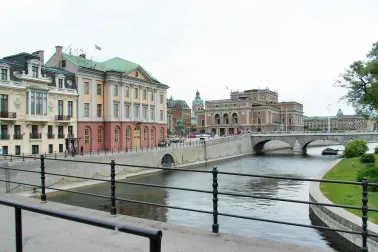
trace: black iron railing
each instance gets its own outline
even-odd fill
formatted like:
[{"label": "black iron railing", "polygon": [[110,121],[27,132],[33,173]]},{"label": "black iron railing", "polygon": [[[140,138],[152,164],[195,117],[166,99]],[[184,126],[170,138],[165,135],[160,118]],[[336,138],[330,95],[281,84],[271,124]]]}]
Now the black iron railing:
[{"label": "black iron railing", "polygon": [[65,134],[61,133],[58,133],[58,139],[62,139],[65,138]]},{"label": "black iron railing", "polygon": [[16,118],[16,112],[0,112],[0,118],[10,118],[12,119]]},{"label": "black iron railing", "polygon": [[30,133],[30,139],[41,139],[42,138],[42,134],[40,133]]},{"label": "black iron railing", "polygon": [[23,139],[23,135],[19,134],[14,134],[13,137],[13,139],[18,140]]},{"label": "black iron railing", "polygon": [[[41,189],[41,201],[47,201],[46,189],[50,189],[60,191],[107,199],[111,202],[110,214],[114,216],[117,212],[116,200],[120,201],[129,202],[153,206],[188,211],[213,215],[213,220],[211,229],[213,233],[219,233],[219,226],[218,217],[222,216],[273,223],[294,226],[303,227],[326,231],[332,231],[352,234],[361,236],[362,240],[361,251],[368,251],[367,242],[368,237],[378,238],[378,234],[368,232],[367,226],[368,212],[378,212],[378,208],[368,208],[367,204],[368,200],[368,186],[378,187],[378,183],[369,183],[365,177],[362,182],[334,180],[314,179],[306,179],[294,177],[250,174],[245,173],[223,172],[218,171],[217,167],[214,167],[212,171],[207,171],[182,168],[178,169],[172,168],[124,164],[116,164],[113,159],[110,163],[103,162],[85,161],[69,159],[58,159],[42,155],[39,157],[40,163],[40,171],[35,171],[5,167],[0,167],[2,169],[21,172],[40,173],[41,179],[41,183],[37,185],[2,179],[0,181]],[[325,226],[309,225],[305,224],[240,215],[218,211],[219,195],[287,202],[302,204],[359,210],[362,214],[361,231],[332,228]],[[290,199],[275,197],[270,197],[224,192],[218,190],[218,175],[225,176],[235,176],[270,179],[298,181],[329,183],[357,185],[361,186],[362,198],[362,206],[343,205]],[[116,184],[124,184],[151,187],[211,194],[212,196],[212,209],[204,210],[148,202],[137,200],[116,197]],[[115,166],[162,170],[166,171],[185,172],[212,174],[212,190],[203,190],[179,187],[166,186],[153,184],[123,181],[116,181],[115,174]],[[66,162],[86,163],[109,166],[109,174],[110,180],[80,176],[75,176],[50,172],[46,171],[45,160],[52,160]],[[72,190],[67,190],[45,185],[45,175],[91,180],[110,183],[110,196],[83,192]],[[2,155],[11,158],[36,158],[30,157],[10,155]]]},{"label": "black iron railing", "polygon": [[47,133],[47,138],[50,139],[55,139],[55,134],[49,133]]},{"label": "black iron railing", "polygon": [[42,207],[29,204],[21,203],[15,200],[12,200],[0,198],[0,204],[12,207],[14,207],[15,211],[15,234],[16,252],[23,252],[22,231],[22,210],[33,212],[50,216],[72,221],[103,228],[111,230],[117,230],[121,232],[131,234],[148,238],[150,241],[150,252],[161,252],[161,247],[162,231],[155,229],[143,228],[127,225],[121,225],[111,221],[102,220],[82,215],[55,210],[49,209]]},{"label": "black iron railing", "polygon": [[10,135],[8,134],[0,134],[0,140],[9,140],[10,139]]},{"label": "black iron railing", "polygon": [[62,120],[66,121],[70,120],[71,116],[67,115],[56,115],[55,118],[55,120],[62,121]]}]

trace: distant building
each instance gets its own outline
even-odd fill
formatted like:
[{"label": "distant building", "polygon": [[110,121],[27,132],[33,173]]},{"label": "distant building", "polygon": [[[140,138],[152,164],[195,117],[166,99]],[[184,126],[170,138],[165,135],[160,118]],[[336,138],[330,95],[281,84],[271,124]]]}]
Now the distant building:
[{"label": "distant building", "polygon": [[191,110],[190,108],[184,100],[177,100],[170,97],[167,101],[167,108],[168,124],[168,128],[172,133],[179,134],[185,134],[189,132],[190,132],[191,124]]},{"label": "distant building", "polygon": [[303,130],[303,105],[294,101],[290,102],[278,102],[278,93],[267,89],[253,89],[240,92],[230,92],[230,99],[207,101],[205,103],[205,108],[200,108],[196,111],[197,121],[197,131],[211,132],[219,135],[230,134],[235,134],[239,131],[247,130],[264,132],[275,131],[299,131]]},{"label": "distant building", "polygon": [[192,101],[192,106],[191,121],[191,125],[192,131],[196,131],[195,130],[197,126],[197,122],[196,111],[201,110],[204,108],[204,101],[201,99],[199,91],[197,90],[196,94],[196,98]]},{"label": "distant building", "polygon": [[101,62],[97,62],[86,58],[86,54],[76,55],[62,52],[62,46],[56,46],[56,51],[46,64],[52,67],[60,67],[75,73],[78,89],[79,98],[78,105],[78,125],[79,145],[84,147],[84,151],[110,149],[120,149],[156,146],[158,142],[166,138],[167,130],[167,121],[166,94],[168,86],[161,83],[140,65],[130,61],[117,57]]},{"label": "distant building", "polygon": [[0,59],[1,80],[0,78],[0,120],[1,126],[0,143],[3,154],[35,154],[71,151],[78,146],[77,139],[77,103],[78,97],[75,78],[73,73],[58,67],[44,67],[44,51],[38,51],[31,54],[25,52],[10,56]]},{"label": "distant building", "polygon": [[[330,126],[331,130],[368,130],[372,129],[373,125],[371,121],[361,116],[357,115],[344,115],[340,108],[335,116],[330,116]],[[328,130],[328,116],[318,116],[310,117],[304,116],[304,129],[311,131],[324,131]]]}]

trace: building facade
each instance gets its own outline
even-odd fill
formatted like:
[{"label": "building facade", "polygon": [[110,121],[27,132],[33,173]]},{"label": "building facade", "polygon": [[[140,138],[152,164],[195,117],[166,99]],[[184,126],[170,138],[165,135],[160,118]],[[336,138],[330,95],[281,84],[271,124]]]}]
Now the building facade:
[{"label": "building facade", "polygon": [[235,134],[240,131],[248,130],[261,132],[278,131],[303,131],[303,105],[296,102],[278,102],[278,93],[267,89],[262,90],[258,89],[252,89],[241,92],[230,92],[230,99],[209,101],[205,101],[205,108],[200,108],[196,111],[197,121],[197,131],[210,132],[218,135]]},{"label": "building facade", "polygon": [[57,68],[46,67],[43,65],[44,55],[44,51],[38,51],[32,54],[28,53],[22,53],[5,57],[0,60],[1,77],[0,82],[0,114],[1,128],[0,143],[3,154],[33,154],[72,151],[73,147],[77,147],[77,103],[78,95],[76,89],[76,82],[73,73]]},{"label": "building facade", "polygon": [[197,120],[196,113],[199,109],[200,110],[204,109],[204,103],[200,96],[200,92],[197,90],[195,99],[192,102],[192,108],[191,119],[191,123],[192,131],[196,131],[197,125]]},{"label": "building facade", "polygon": [[173,134],[185,134],[189,132],[190,132],[191,124],[191,110],[190,108],[184,100],[177,100],[170,97],[171,98],[167,100],[168,128]]},{"label": "building facade", "polygon": [[[361,116],[357,115],[344,115],[340,108],[335,116],[330,116],[330,126],[331,130],[373,130],[373,122]],[[320,116],[310,117],[304,116],[304,129],[311,131],[328,131],[328,116]]]},{"label": "building facade", "polygon": [[79,98],[78,103],[78,126],[79,146],[83,148],[85,152],[107,149],[123,149],[153,147],[166,138],[167,132],[167,114],[166,93],[168,86],[161,83],[138,64],[116,57],[103,62],[98,62],[86,59],[86,55],[75,55],[64,53],[61,46],[56,46],[56,52],[45,65],[63,68],[74,73],[77,81]]}]

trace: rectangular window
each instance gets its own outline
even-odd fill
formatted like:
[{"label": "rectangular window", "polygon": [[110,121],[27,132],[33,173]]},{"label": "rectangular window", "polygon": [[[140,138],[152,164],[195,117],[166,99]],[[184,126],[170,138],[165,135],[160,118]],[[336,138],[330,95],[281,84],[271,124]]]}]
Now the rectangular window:
[{"label": "rectangular window", "polygon": [[69,134],[67,135],[72,136],[73,134],[73,126],[68,126],[68,132]]},{"label": "rectangular window", "polygon": [[7,155],[8,153],[8,146],[2,146],[2,153],[3,155]]},{"label": "rectangular window", "polygon": [[39,154],[39,145],[32,145],[32,154]]},{"label": "rectangular window", "polygon": [[58,138],[64,138],[64,133],[63,130],[64,132],[64,127],[62,126],[58,126]]},{"label": "rectangular window", "polygon": [[0,139],[9,139],[8,134],[8,126],[6,125],[1,125],[1,134]]},{"label": "rectangular window", "polygon": [[163,94],[160,94],[160,104],[163,104]]},{"label": "rectangular window", "polygon": [[139,118],[139,106],[138,105],[134,105],[134,108],[133,115],[135,119]]},{"label": "rectangular window", "polygon": [[15,155],[20,155],[21,153],[21,149],[20,145],[16,145],[15,148]]},{"label": "rectangular window", "polygon": [[50,124],[48,127],[48,131],[47,135],[48,139],[50,139],[54,138],[53,135],[53,128]]},{"label": "rectangular window", "polygon": [[43,96],[43,114],[46,115],[47,115],[47,93],[44,93]]},{"label": "rectangular window", "polygon": [[155,93],[151,92],[151,101],[154,101],[154,94]]},{"label": "rectangular window", "polygon": [[53,153],[53,144],[49,144],[48,150],[49,148],[49,153]]},{"label": "rectangular window", "polygon": [[0,96],[0,113],[1,113],[0,117],[4,117],[7,118],[8,116],[8,95],[2,94]]},{"label": "rectangular window", "polygon": [[102,117],[102,104],[97,104],[97,117]]},{"label": "rectangular window", "polygon": [[118,96],[118,85],[114,85],[114,96]]},{"label": "rectangular window", "polygon": [[134,88],[134,98],[137,99],[138,97],[138,88]]},{"label": "rectangular window", "polygon": [[89,94],[89,82],[84,82],[84,94]]},{"label": "rectangular window", "polygon": [[147,107],[143,106],[142,109],[142,113],[143,119],[146,119],[147,117]]},{"label": "rectangular window", "polygon": [[147,92],[144,88],[143,93],[143,100],[146,100],[147,98]]},{"label": "rectangular window", "polygon": [[36,93],[36,114],[43,114],[43,93],[37,92]]},{"label": "rectangular window", "polygon": [[63,100],[58,100],[58,114],[59,116],[63,116]]},{"label": "rectangular window", "polygon": [[100,96],[102,95],[102,84],[97,84],[97,95]]},{"label": "rectangular window", "polygon": [[21,139],[21,126],[19,125],[14,125],[14,139]]},{"label": "rectangular window", "polygon": [[160,110],[160,120],[163,121],[163,110]]},{"label": "rectangular window", "polygon": [[112,104],[114,105],[113,108],[113,113],[114,117],[118,118],[119,114],[118,108],[118,104],[116,103]]},{"label": "rectangular window", "polygon": [[70,118],[73,117],[73,101],[68,101],[68,115]]},{"label": "rectangular window", "polygon": [[129,118],[130,116],[130,106],[127,104],[125,104],[125,118]]},{"label": "rectangular window", "polygon": [[98,130],[98,143],[102,143],[102,128],[99,127]]},{"label": "rectangular window", "polygon": [[125,88],[125,97],[128,98],[129,98],[129,88],[127,85]]},{"label": "rectangular window", "polygon": [[31,92],[31,106],[30,104],[31,108],[31,114],[35,114],[35,92]]},{"label": "rectangular window", "polygon": [[32,77],[34,78],[38,78],[38,67],[36,66],[32,66]]},{"label": "rectangular window", "polygon": [[59,86],[58,87],[62,89],[63,87],[63,79],[59,79],[58,82],[59,82]]},{"label": "rectangular window", "polygon": [[150,119],[153,120],[155,116],[155,109],[154,108],[150,108]]},{"label": "rectangular window", "polygon": [[84,115],[85,117],[89,117],[89,103],[84,103]]},{"label": "rectangular window", "polygon": [[7,81],[7,69],[1,69],[1,80],[3,81]]},{"label": "rectangular window", "polygon": [[59,144],[59,152],[62,153],[63,151],[63,144]]}]

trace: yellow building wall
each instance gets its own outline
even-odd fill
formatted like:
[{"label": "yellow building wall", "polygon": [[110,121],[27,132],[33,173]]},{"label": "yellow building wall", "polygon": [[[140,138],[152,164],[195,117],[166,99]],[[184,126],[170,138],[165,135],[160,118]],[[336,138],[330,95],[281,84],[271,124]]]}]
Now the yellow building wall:
[{"label": "yellow building wall", "polygon": [[[132,71],[127,75],[134,78],[143,79],[141,80],[146,80],[148,79],[145,75],[140,72],[140,71],[136,70],[136,71]],[[138,71],[138,77],[136,77],[136,72],[137,71]]]}]

